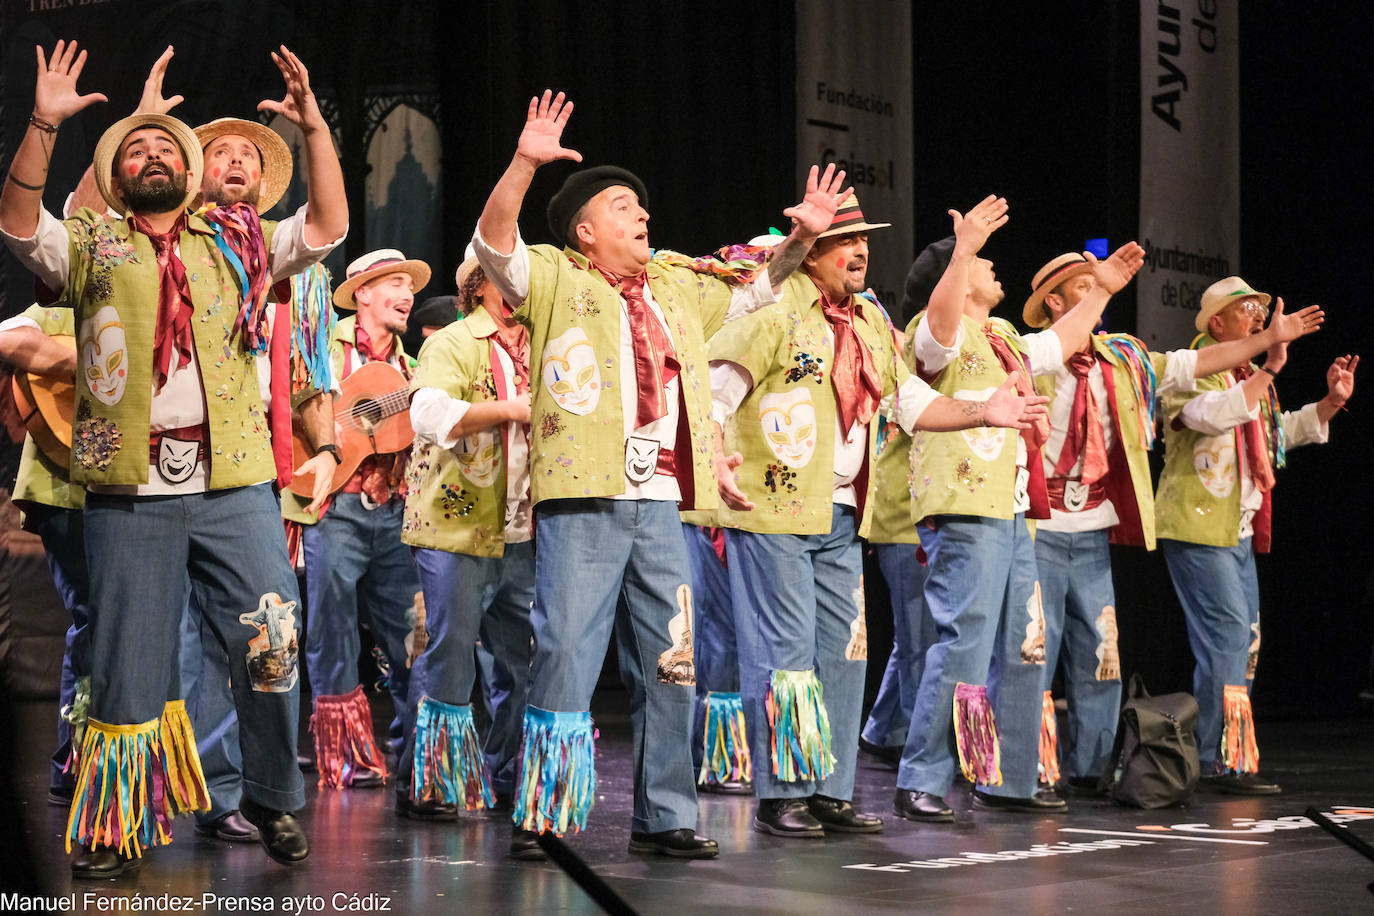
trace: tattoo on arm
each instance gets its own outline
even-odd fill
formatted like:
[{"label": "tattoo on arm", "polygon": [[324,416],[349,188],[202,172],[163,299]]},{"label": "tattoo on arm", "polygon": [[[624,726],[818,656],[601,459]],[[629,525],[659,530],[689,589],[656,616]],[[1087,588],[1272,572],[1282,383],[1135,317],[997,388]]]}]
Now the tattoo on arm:
[{"label": "tattoo on arm", "polygon": [[22,189],[30,191],[39,192],[44,190],[44,184],[33,185],[26,183],[20,180],[11,173],[7,176],[9,181]]},{"label": "tattoo on arm", "polygon": [[985,425],[984,413],[985,411],[985,403],[980,401],[965,401],[962,409],[964,414],[971,419],[976,417],[981,425]]},{"label": "tattoo on arm", "polygon": [[811,246],[800,243],[790,238],[778,244],[768,265],[769,280],[775,285],[781,284],[800,266]]}]

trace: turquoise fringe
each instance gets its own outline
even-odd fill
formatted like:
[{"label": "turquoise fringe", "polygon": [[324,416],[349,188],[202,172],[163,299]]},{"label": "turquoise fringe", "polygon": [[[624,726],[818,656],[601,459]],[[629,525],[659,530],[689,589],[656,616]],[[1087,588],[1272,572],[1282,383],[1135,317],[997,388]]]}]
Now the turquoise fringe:
[{"label": "turquoise fringe", "polygon": [[415,728],[411,796],[417,803],[426,801],[457,805],[469,810],[489,808],[495,803],[470,705],[458,706],[443,703],[426,696],[420,700]]},{"label": "turquoise fringe", "polygon": [[704,699],[705,709],[705,721],[703,739],[703,756],[698,780],[699,784],[736,782],[752,780],[752,766],[740,693],[711,691]]},{"label": "turquoise fringe", "polygon": [[524,739],[521,755],[519,780],[515,794],[513,820],[522,829],[538,832],[552,832],[560,836],[569,830],[578,831],[585,829],[586,820],[594,800],[596,785],[593,724],[589,712],[553,712],[528,705],[524,718]]},{"label": "turquoise fringe", "polygon": [[318,263],[291,277],[293,318],[292,377],[298,391],[303,385],[327,392],[332,387],[329,345],[336,319],[330,303],[330,278],[324,267]]},{"label": "turquoise fringe", "polygon": [[770,681],[765,700],[765,708],[771,732],[771,764],[773,777],[785,782],[824,780],[832,773],[835,762],[831,749],[831,732],[821,684],[813,670],[801,671],[773,670],[770,675]]}]

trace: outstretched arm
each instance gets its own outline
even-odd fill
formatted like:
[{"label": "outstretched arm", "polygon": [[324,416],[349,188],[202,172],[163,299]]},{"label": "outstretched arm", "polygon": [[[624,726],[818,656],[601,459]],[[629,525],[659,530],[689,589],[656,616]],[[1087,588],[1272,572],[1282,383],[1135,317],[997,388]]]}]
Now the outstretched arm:
[{"label": "outstretched arm", "polygon": [[1050,327],[1060,338],[1062,352],[1066,360],[1086,346],[1093,330],[1101,319],[1102,313],[1111,296],[1124,287],[1144,263],[1144,249],[1133,241],[1123,245],[1107,259],[1100,261],[1088,251],[1083,255],[1090,262],[1096,283],[1091,291],[1072,309]]},{"label": "outstretched arm", "polygon": [[992,233],[1008,222],[1008,205],[1004,198],[990,195],[964,214],[952,209],[947,212],[952,217],[956,242],[949,264],[932,292],[927,306],[926,319],[933,339],[944,347],[952,347],[956,341],[968,288],[968,269]]},{"label": "outstretched arm", "polygon": [[1245,364],[1254,357],[1278,344],[1285,344],[1302,336],[1316,332],[1324,321],[1324,312],[1320,306],[1313,305],[1292,314],[1285,314],[1283,300],[1279,296],[1268,327],[1262,333],[1249,335],[1241,339],[1213,344],[1199,350],[1194,376],[1201,378]]},{"label": "outstretched arm", "polygon": [[342,173],[328,125],[321,113],[314,93],[310,86],[308,70],[299,59],[283,45],[271,55],[286,83],[286,94],[281,101],[263,100],[258,106],[259,111],[269,111],[284,116],[299,128],[304,136],[308,197],[303,237],[306,245],[313,248],[324,247],[334,242],[348,230],[349,215]]},{"label": "outstretched arm", "polygon": [[573,109],[573,103],[565,100],[565,94],[560,92],[554,97],[549,89],[542,96],[531,99],[525,125],[518,140],[516,154],[491,193],[479,219],[478,229],[482,239],[499,254],[508,255],[514,251],[517,235],[517,222],[523,199],[538,167],[559,159],[582,162],[582,154],[561,145],[561,135]]},{"label": "outstretched arm", "polygon": [[832,162],[818,178],[818,167],[813,165],[809,171],[805,195],[800,203],[783,211],[783,215],[791,218],[793,227],[790,235],[776,246],[768,267],[769,278],[775,294],[781,292],[782,283],[800,266],[819,235],[830,227],[837,209],[853,192],[852,187],[844,188],[845,170],[838,170]]},{"label": "outstretched arm", "polygon": [[1016,376],[1009,376],[986,401],[962,400],[939,396],[920,413],[909,433],[916,429],[935,431],[951,431],[983,426],[1017,429],[1029,429],[1046,417],[1049,398],[1037,395],[1029,397],[1020,396],[1015,389]]}]

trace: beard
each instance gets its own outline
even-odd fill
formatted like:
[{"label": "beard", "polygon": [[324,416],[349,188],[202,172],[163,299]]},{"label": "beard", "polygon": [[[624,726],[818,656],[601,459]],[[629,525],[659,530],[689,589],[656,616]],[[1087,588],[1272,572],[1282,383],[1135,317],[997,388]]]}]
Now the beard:
[{"label": "beard", "polygon": [[260,200],[261,182],[250,185],[228,185],[220,183],[210,187],[202,186],[202,191],[205,203],[220,206],[231,206],[237,203],[247,203],[256,209]]},{"label": "beard", "polygon": [[144,212],[163,213],[179,209],[185,198],[187,183],[186,172],[172,173],[166,183],[153,184],[146,180],[147,172],[153,163],[148,163],[136,177],[116,176],[116,184],[123,200],[131,212],[140,213]]}]

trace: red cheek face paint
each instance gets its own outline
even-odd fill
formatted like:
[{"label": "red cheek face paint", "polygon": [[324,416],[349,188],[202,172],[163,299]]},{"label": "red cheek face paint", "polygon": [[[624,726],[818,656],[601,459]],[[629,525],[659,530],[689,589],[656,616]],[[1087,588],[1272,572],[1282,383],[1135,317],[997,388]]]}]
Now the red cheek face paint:
[{"label": "red cheek face paint", "polygon": [[135,162],[130,162],[125,166],[126,172],[129,176],[136,176],[140,170],[140,166]]},{"label": "red cheek face paint", "polygon": [[625,232],[622,230],[616,230],[616,238],[619,240],[623,240],[625,237]]},{"label": "red cheek face paint", "polygon": [[171,160],[171,164],[175,170],[183,170],[184,168],[183,162],[177,157],[173,157]]},{"label": "red cheek face paint", "polygon": [[260,175],[258,171],[252,171],[251,174],[251,180],[254,182],[258,182]]},{"label": "red cheek face paint", "polygon": [[846,259],[842,256],[838,256],[835,261],[835,266],[840,269],[844,269],[846,264]]},{"label": "red cheek face paint", "polygon": [[215,167],[212,171],[212,177],[218,179],[222,173],[222,169],[219,167]]}]

